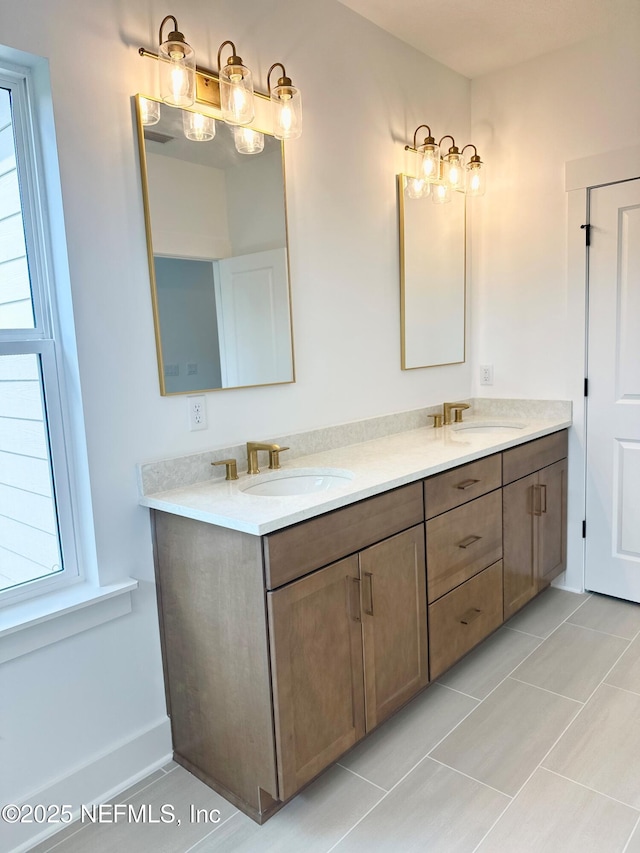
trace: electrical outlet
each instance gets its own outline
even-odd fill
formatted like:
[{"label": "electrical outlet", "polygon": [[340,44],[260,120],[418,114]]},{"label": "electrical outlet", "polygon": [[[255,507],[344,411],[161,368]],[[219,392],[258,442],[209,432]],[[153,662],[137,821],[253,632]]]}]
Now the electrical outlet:
[{"label": "electrical outlet", "polygon": [[480,365],[480,385],[493,385],[493,367],[492,363],[487,365]]},{"label": "electrical outlet", "polygon": [[187,396],[188,405],[189,427],[190,431],[203,430],[207,428],[206,401],[204,395]]}]

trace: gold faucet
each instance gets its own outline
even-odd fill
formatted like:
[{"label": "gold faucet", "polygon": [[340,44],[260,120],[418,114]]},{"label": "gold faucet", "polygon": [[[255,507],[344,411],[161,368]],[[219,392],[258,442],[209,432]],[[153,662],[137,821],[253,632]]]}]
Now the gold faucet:
[{"label": "gold faucet", "polygon": [[247,442],[247,448],[248,474],[257,474],[261,472],[258,466],[258,451],[269,451],[269,469],[280,469],[280,464],[279,455],[281,452],[289,449],[288,447],[282,447],[277,444],[272,444],[256,442]]},{"label": "gold faucet", "polygon": [[469,404],[457,402],[446,402],[443,404],[444,418],[444,424],[449,426],[452,422],[451,417],[451,412],[455,410],[455,423],[462,423],[462,411],[471,407]]}]

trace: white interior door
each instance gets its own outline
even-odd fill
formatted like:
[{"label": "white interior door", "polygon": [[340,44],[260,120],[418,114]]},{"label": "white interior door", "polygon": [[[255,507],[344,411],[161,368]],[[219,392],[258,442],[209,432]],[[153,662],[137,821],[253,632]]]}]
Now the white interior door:
[{"label": "white interior door", "polygon": [[221,260],[218,264],[219,275],[216,284],[216,300],[223,380],[223,387],[259,385],[293,380],[293,372],[286,249],[275,249]]},{"label": "white interior door", "polygon": [[587,448],[587,521],[585,587],[590,590],[640,602],[640,179],[593,189],[590,193],[591,244],[589,254],[589,312]]}]

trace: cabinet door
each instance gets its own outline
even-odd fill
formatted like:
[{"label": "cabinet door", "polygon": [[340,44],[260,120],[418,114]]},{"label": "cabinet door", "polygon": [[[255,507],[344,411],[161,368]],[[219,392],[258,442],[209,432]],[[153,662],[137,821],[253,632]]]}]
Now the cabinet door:
[{"label": "cabinet door", "polygon": [[538,519],[539,531],[538,570],[538,588],[543,589],[566,568],[567,495],[567,460],[564,459],[541,470],[538,475],[539,503],[539,513]]},{"label": "cabinet door", "polygon": [[368,732],[428,683],[428,667],[424,525],[419,525],[360,552],[361,601],[364,650],[366,726]]},{"label": "cabinet door", "polygon": [[504,618],[507,619],[528,602],[538,591],[538,583],[536,567],[538,545],[536,520],[537,502],[539,496],[538,483],[538,474],[534,473],[503,488],[504,586]]},{"label": "cabinet door", "polygon": [[276,745],[280,799],[285,800],[353,745],[364,734],[364,709],[361,625],[359,594],[358,558],[354,555],[267,595],[271,634],[270,638],[276,733]]}]

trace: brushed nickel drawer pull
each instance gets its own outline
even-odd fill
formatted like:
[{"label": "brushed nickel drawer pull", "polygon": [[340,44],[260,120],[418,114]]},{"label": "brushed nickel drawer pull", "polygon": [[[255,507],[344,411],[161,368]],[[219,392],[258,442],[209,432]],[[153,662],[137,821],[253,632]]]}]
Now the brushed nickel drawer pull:
[{"label": "brushed nickel drawer pull", "polygon": [[482,481],[478,479],[467,479],[458,484],[456,488],[460,490],[464,490]]},{"label": "brushed nickel drawer pull", "polygon": [[[355,622],[359,623],[361,622],[360,599],[360,580],[349,575],[346,576],[347,588],[347,612],[350,619]],[[357,611],[355,611],[354,604],[354,598],[357,605]]]},{"label": "brushed nickel drawer pull", "polygon": [[468,625],[474,621],[482,614],[482,610],[475,608],[471,608],[461,617],[460,622],[461,624]]},{"label": "brushed nickel drawer pull", "polygon": [[476,542],[482,539],[482,536],[476,535],[472,535],[461,541],[458,545],[459,548],[465,549]]},{"label": "brushed nickel drawer pull", "polygon": [[371,572],[364,572],[364,578],[368,580],[368,594],[369,608],[365,607],[364,610],[365,614],[372,616],[374,615],[373,606],[373,576]]}]

